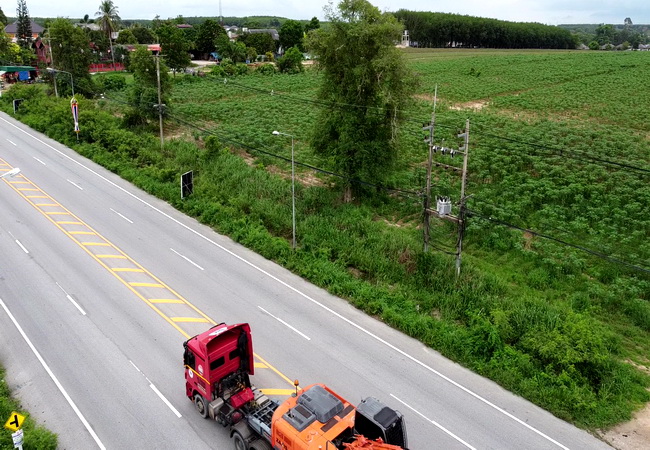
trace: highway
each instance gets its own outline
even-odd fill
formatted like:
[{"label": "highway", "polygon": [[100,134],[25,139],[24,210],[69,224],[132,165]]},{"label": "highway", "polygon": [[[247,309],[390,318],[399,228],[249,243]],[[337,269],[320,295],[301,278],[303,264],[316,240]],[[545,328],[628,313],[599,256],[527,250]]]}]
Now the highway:
[{"label": "highway", "polygon": [[406,415],[410,449],[588,449],[611,448],[601,441],[448,360],[419,343],[356,310],[348,304],[182,214],[65,147],[0,113],[0,175],[18,166],[21,174],[0,180],[0,361],[7,370],[7,380],[25,408],[40,422],[59,435],[61,448],[232,448],[227,431],[217,424],[200,418],[185,395],[182,360],[182,341],[216,323],[250,322],[257,362],[254,383],[279,399],[290,394],[294,378],[303,386],[322,381],[354,403],[373,395]]}]

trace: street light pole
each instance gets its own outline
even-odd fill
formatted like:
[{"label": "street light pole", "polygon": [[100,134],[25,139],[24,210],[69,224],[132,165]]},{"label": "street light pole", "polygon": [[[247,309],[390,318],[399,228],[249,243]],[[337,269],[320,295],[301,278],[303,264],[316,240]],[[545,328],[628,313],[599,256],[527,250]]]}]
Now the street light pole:
[{"label": "street light pole", "polygon": [[14,168],[0,175],[0,179],[7,177],[14,177],[20,173],[22,171],[17,167]]},{"label": "street light pole", "polygon": [[[67,74],[69,75],[71,79],[71,84],[72,94],[73,98],[75,96],[74,89],[73,75],[69,72],[63,70],[51,68],[47,68],[47,71],[56,75],[56,73],[62,72]],[[56,80],[55,78],[55,82],[56,84]]]},{"label": "street light pole", "polygon": [[295,251],[296,245],[296,223],[295,200],[295,171],[294,148],[294,136],[290,134],[283,133],[278,131],[273,131],[272,134],[275,135],[282,135],[287,136],[291,138],[291,157],[292,185],[292,247]]}]

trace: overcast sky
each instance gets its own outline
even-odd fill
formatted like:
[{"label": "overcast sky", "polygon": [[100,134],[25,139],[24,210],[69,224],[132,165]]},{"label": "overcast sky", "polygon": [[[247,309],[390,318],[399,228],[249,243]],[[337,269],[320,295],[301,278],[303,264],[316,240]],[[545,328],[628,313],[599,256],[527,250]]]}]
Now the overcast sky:
[{"label": "overcast sky", "polygon": [[[369,0],[372,4],[385,11],[395,11],[401,8],[410,10],[454,13],[513,21],[538,22],[552,25],[578,23],[593,23],[622,24],[627,16],[636,24],[650,24],[650,0]],[[219,0],[113,0],[122,19],[153,19],[157,14],[163,19],[184,16],[219,16]],[[327,5],[328,0],[220,0],[223,16],[278,16],[293,19],[309,19],[315,16],[321,20],[325,19],[323,7]],[[55,0],[25,0],[31,17],[59,17],[80,18],[87,14],[93,18],[101,1]],[[7,16],[16,16],[17,0],[0,0],[0,7]]]}]

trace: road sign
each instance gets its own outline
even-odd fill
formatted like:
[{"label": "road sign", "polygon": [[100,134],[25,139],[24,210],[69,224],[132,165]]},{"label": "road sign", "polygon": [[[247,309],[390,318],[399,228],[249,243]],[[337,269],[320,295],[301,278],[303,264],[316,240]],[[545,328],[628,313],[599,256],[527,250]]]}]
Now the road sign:
[{"label": "road sign", "polygon": [[14,411],[13,411],[4,426],[8,429],[14,431],[14,432],[21,428],[25,418],[24,416]]},{"label": "road sign", "polygon": [[12,436],[13,442],[15,448],[22,449],[22,447],[24,439],[24,433],[22,429],[21,429],[11,434],[13,435]]}]

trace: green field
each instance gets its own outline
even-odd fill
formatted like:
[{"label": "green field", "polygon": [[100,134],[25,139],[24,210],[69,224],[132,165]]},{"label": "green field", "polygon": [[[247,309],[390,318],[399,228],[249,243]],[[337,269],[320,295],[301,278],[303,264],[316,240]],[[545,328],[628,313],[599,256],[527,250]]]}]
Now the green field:
[{"label": "green field", "polygon": [[[342,205],[338,178],[325,172],[329,165],[312,154],[309,143],[312,124],[322,105],[314,101],[320,75],[312,69],[297,75],[250,75],[224,79],[179,76],[175,78],[164,152],[160,151],[155,129],[135,134],[119,127],[124,92],[107,93],[112,101],[82,102],[80,145],[68,131],[69,105],[35,94],[21,106],[20,119],[62,141],[193,216],[410,335],[563,418],[590,429],[607,427],[630,418],[632,412],[650,400],[650,303],[650,151],[650,90],[642,88],[650,68],[650,52],[410,50],[405,55],[420,82],[402,130],[399,168],[373,198]],[[422,201],[427,153],[421,124],[430,120],[436,84],[438,88],[436,142],[457,145],[456,132],[470,119],[470,153],[467,192],[469,209],[460,279],[455,277],[453,257],[440,250],[455,251],[456,227],[433,218],[432,250],[422,252]],[[271,135],[273,129],[296,136],[298,251],[291,252],[290,139]],[[452,171],[435,170],[433,195],[449,195],[457,203],[460,180]],[[183,202],[178,198],[177,175],[186,170],[195,170],[195,194]],[[458,166],[461,159],[436,154],[435,161]],[[9,108],[12,92],[2,96],[3,108]]]}]

